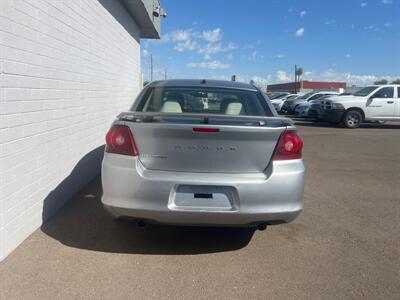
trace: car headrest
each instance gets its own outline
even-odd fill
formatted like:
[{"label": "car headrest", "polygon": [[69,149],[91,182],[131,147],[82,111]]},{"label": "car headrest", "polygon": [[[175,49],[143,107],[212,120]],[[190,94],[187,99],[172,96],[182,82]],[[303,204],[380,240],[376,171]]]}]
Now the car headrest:
[{"label": "car headrest", "polygon": [[243,105],[242,103],[238,102],[232,102],[227,105],[227,106],[224,113],[228,115],[240,115],[242,113]]},{"label": "car headrest", "polygon": [[238,102],[238,100],[230,98],[225,98],[221,101],[220,108],[220,113],[224,114],[227,108],[229,103],[236,102]]},{"label": "car headrest", "polygon": [[169,101],[165,101],[162,106],[161,111],[162,112],[178,113],[182,113],[182,108],[179,102],[177,101],[167,100]]}]

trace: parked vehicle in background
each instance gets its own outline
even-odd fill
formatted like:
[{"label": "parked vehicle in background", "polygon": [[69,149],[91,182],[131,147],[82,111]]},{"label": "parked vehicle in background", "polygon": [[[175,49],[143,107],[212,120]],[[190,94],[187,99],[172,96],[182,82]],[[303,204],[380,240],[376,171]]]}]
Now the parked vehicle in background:
[{"label": "parked vehicle in background", "polygon": [[396,121],[400,121],[400,85],[373,85],[362,89],[352,95],[335,97],[330,98],[323,103],[322,110],[321,119],[328,122],[337,124],[341,123],[348,128],[357,128],[365,121],[387,121],[391,120]]},{"label": "parked vehicle in background", "polygon": [[266,94],[270,100],[275,99],[279,97],[285,96],[290,94],[287,92],[267,92]]},{"label": "parked vehicle in background", "polygon": [[[278,117],[268,99],[254,86],[238,82],[206,80],[169,80],[150,83],[143,89],[129,112],[121,113],[114,122],[106,137],[106,148],[102,165],[103,205],[115,217],[130,217],[138,220],[168,224],[257,226],[263,230],[266,225],[289,222],[296,218],[303,208],[304,166],[301,152],[303,143],[291,120]],[[207,99],[208,106],[199,107],[196,98],[198,94]]]},{"label": "parked vehicle in background", "polygon": [[277,112],[280,112],[285,101],[288,100],[297,98],[300,95],[296,94],[289,94],[287,95],[283,95],[279,97],[275,98],[271,100],[272,105],[273,105]]},{"label": "parked vehicle in background", "polygon": [[309,102],[305,102],[305,103],[300,104],[296,106],[294,113],[295,116],[298,117],[308,117],[308,112],[311,105]]},{"label": "parked vehicle in background", "polygon": [[282,107],[282,112],[289,114],[293,114],[297,106],[303,103],[305,103],[309,101],[316,100],[323,96],[328,95],[336,95],[340,94],[338,92],[326,91],[322,91],[318,92],[314,92],[308,93],[304,95],[294,99],[285,101],[285,102]]},{"label": "parked vehicle in background", "polygon": [[318,120],[319,120],[319,116],[321,113],[321,106],[324,101],[325,100],[332,96],[333,95],[324,95],[314,100],[310,100],[309,102],[305,102],[298,105],[295,109],[294,115],[300,117],[312,118]]}]

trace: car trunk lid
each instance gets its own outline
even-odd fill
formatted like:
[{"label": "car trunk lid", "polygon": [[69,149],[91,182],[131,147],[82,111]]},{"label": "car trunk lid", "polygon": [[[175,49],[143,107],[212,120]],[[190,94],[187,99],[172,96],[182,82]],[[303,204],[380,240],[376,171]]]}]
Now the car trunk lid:
[{"label": "car trunk lid", "polygon": [[126,121],[132,132],[139,151],[139,159],[146,169],[156,170],[190,172],[243,173],[261,172],[265,170],[269,163],[280,135],[291,122],[283,118],[228,116],[217,115],[207,116],[160,113],[156,114],[142,113],[129,113],[120,115],[120,120]]}]

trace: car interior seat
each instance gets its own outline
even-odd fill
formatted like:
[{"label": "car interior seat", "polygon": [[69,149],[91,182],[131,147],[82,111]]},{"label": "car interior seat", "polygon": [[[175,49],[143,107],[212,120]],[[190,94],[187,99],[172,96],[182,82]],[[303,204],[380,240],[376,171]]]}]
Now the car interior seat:
[{"label": "car interior seat", "polygon": [[179,102],[178,101],[168,100],[164,102],[161,109],[161,112],[180,113],[182,113],[182,108]]},{"label": "car interior seat", "polygon": [[244,107],[242,101],[235,99],[223,99],[221,103],[220,111],[222,114],[233,115],[241,115],[245,114]]}]

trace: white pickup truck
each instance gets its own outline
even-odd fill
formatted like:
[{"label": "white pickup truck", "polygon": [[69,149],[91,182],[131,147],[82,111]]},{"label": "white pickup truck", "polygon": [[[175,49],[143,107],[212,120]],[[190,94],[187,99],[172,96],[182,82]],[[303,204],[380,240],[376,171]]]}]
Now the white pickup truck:
[{"label": "white pickup truck", "polygon": [[363,121],[400,121],[400,85],[393,85],[380,85],[368,86],[351,95],[343,96],[336,96],[330,97],[322,103],[320,119],[328,122],[337,124],[341,123],[348,128],[356,128],[360,126]]}]

